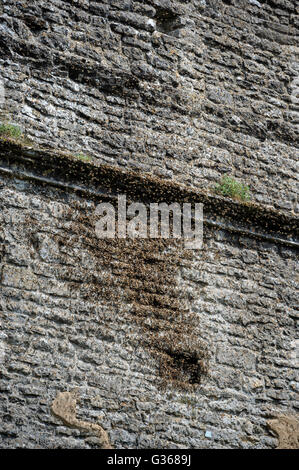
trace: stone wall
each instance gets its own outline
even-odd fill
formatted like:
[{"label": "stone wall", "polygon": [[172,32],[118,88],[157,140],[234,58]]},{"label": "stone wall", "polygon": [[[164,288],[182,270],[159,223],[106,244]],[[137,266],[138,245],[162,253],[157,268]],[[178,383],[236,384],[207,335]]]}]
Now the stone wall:
[{"label": "stone wall", "polygon": [[28,135],[41,144],[91,154],[99,161],[135,169],[203,188],[210,188],[223,174],[232,174],[248,183],[252,189],[254,200],[288,210],[296,210],[296,135],[298,131],[298,50],[296,43],[297,2],[286,0],[191,0],[187,1],[155,0],[141,1],[133,0],[117,1],[59,0],[41,1],[1,0],[0,35],[0,73],[6,92],[6,117],[21,124]]},{"label": "stone wall", "polygon": [[[296,284],[298,269],[295,247],[286,239],[271,243],[255,232],[250,237],[230,230],[216,230],[204,225],[204,245],[202,250],[185,250],[181,240],[99,240],[95,233],[95,207],[100,199],[76,195],[64,180],[65,189],[39,181],[36,170],[26,178],[7,177],[8,171],[1,159],[1,330],[3,334],[4,358],[1,364],[1,447],[84,448],[101,447],[98,432],[101,427],[107,432],[111,446],[119,448],[274,448],[279,444],[267,424],[284,415],[295,415],[298,408],[297,394],[298,342],[296,335]],[[69,404],[62,420],[51,412],[51,406],[64,398]],[[69,174],[68,166],[63,161],[62,168]],[[20,171],[13,163],[10,171]],[[59,395],[62,391],[76,395]],[[77,396],[77,418],[74,419]]]},{"label": "stone wall", "polygon": [[[298,447],[298,349],[296,295],[298,280],[295,153],[296,141],[296,17],[295,1],[279,0],[101,1],[71,0],[31,1],[0,0],[0,100],[2,121],[18,123],[33,143],[0,139],[0,448],[63,448],[252,448]],[[112,201],[120,191],[136,201],[196,201],[205,203],[204,244],[202,250],[186,250],[181,240],[99,240],[95,233],[95,206],[104,198]],[[234,202],[208,192],[222,174],[234,175],[250,185],[254,203]],[[80,152],[93,157],[88,163],[71,157]]]}]

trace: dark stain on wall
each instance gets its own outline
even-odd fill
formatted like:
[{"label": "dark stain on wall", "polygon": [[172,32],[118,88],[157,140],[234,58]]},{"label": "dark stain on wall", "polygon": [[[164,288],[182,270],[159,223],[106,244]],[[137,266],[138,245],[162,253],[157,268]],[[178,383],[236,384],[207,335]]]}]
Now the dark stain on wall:
[{"label": "dark stain on wall", "polygon": [[180,20],[179,22],[180,17],[178,14],[173,11],[169,9],[160,7],[156,7],[156,13],[155,17],[157,28],[157,30],[161,32],[166,34],[171,35],[172,32],[180,27]]},{"label": "dark stain on wall", "polygon": [[[93,227],[82,212],[70,227],[72,233],[71,242],[54,237],[58,244],[64,244],[64,249],[82,242],[92,256],[96,258],[99,268],[99,277],[92,275],[85,282],[84,287],[74,282],[73,287],[83,300],[106,301],[109,306],[112,301],[113,309],[123,312],[123,319],[135,325],[140,333],[138,341],[156,360],[161,379],[157,384],[164,387],[168,385],[181,389],[187,389],[199,385],[208,370],[208,338],[203,339],[198,316],[191,312],[189,305],[191,300],[180,288],[177,281],[180,267],[185,266],[191,259],[191,253],[183,248],[182,243],[166,240],[98,240],[93,233]],[[105,279],[101,279],[100,271],[111,272]],[[126,303],[129,307],[124,309]]]}]

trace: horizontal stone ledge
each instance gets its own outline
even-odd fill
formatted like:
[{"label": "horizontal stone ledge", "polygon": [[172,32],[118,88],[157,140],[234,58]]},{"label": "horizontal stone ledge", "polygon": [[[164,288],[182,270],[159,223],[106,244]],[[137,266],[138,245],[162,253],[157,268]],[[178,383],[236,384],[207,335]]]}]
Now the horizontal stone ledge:
[{"label": "horizontal stone ledge", "polygon": [[5,175],[38,182],[77,193],[92,200],[117,199],[117,194],[126,194],[128,202],[142,202],[146,204],[157,202],[199,203],[204,204],[204,223],[217,229],[231,231],[255,238],[264,239],[273,243],[280,243],[295,247],[299,246],[298,234],[299,222],[299,217],[295,215],[253,202],[243,202],[219,196],[209,192],[187,187],[174,181],[162,179],[154,176],[100,163],[96,161],[83,161],[69,154],[57,152],[50,149],[38,149],[7,139],[0,139],[0,172]]}]

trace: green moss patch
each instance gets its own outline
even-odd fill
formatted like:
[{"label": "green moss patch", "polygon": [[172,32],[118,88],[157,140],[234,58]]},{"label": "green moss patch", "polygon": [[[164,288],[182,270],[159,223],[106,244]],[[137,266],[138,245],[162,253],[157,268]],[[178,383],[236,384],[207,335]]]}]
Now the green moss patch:
[{"label": "green moss patch", "polygon": [[73,156],[75,159],[87,162],[90,162],[91,161],[91,157],[85,154],[81,153],[77,154]]}]

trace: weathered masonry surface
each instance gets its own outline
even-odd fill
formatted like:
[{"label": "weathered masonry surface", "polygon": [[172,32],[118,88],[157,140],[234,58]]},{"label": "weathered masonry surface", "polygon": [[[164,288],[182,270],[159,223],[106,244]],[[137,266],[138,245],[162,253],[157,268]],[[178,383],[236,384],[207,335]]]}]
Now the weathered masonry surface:
[{"label": "weathered masonry surface", "polygon": [[[47,1],[0,0],[0,122],[19,124],[27,138],[14,140],[0,136],[0,448],[255,448],[298,447],[298,335],[296,331],[298,272],[297,138],[298,134],[298,13],[295,0],[177,0],[121,1],[53,0]],[[204,206],[204,244],[202,250],[185,250],[182,240],[99,240],[95,233],[95,208],[100,201],[115,202],[117,194],[126,194],[130,202],[203,202]],[[249,184],[253,202],[244,203],[214,195],[212,188],[225,173]],[[87,162],[74,157],[81,152],[91,157]]]},{"label": "weathered masonry surface", "polygon": [[[102,447],[97,433],[100,426],[106,431],[112,446],[119,448],[275,448],[278,444],[267,423],[286,415],[295,420],[298,404],[296,393],[298,365],[296,331],[296,280],[298,276],[295,235],[298,225],[296,217],[286,220],[275,211],[264,213],[264,207],[255,207],[255,213],[246,216],[253,234],[242,235],[224,215],[220,222],[230,230],[204,224],[204,250],[185,250],[181,243],[140,240],[111,241],[96,239],[94,209],[99,200],[112,200],[122,175],[112,179],[113,169],[98,168],[71,158],[25,148],[6,142],[1,151],[1,328],[5,354],[1,367],[1,447],[83,448]],[[61,392],[75,392],[78,398],[76,426],[72,428],[51,413],[51,407]],[[143,180],[145,188],[150,188],[158,200],[178,188],[153,179]],[[277,242],[265,240],[262,230],[266,219],[272,223],[271,237],[275,238],[274,228],[279,216],[288,228],[276,233]],[[128,194],[138,190],[139,175],[129,175]],[[75,422],[75,395],[67,395],[70,404],[66,411]],[[210,213],[218,214],[220,198],[210,201]],[[239,207],[240,231],[248,230],[242,222],[242,208]],[[86,433],[86,423],[94,423],[91,431]],[[74,185],[80,178],[80,190],[74,191]],[[222,199],[222,208],[231,203]],[[97,195],[93,186],[98,181]]]},{"label": "weathered masonry surface", "polygon": [[295,157],[298,126],[298,2],[286,0],[192,0],[188,1],[154,0],[142,1],[132,0],[118,1],[60,0],[40,1],[0,0],[0,76],[5,88],[7,116],[19,123],[37,142],[76,152],[84,150],[100,161],[138,170],[204,188],[211,187],[222,174],[231,173],[247,181],[257,201],[286,210],[297,210],[298,168]]}]

